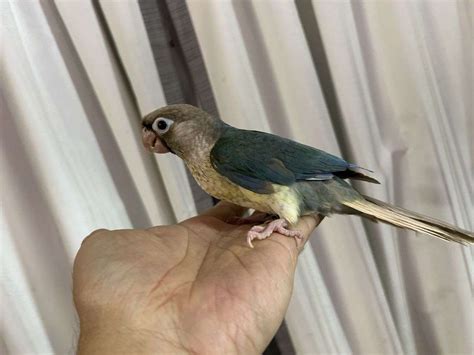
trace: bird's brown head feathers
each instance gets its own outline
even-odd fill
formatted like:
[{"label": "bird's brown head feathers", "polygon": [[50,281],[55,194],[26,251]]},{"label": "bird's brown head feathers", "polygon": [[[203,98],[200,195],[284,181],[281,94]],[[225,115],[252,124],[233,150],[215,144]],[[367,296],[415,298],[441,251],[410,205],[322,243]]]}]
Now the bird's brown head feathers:
[{"label": "bird's brown head feathers", "polygon": [[150,151],[156,153],[163,153],[172,152],[185,159],[190,157],[197,149],[210,149],[219,136],[224,123],[206,112],[194,106],[185,104],[177,104],[163,107],[153,111],[145,116],[142,121],[142,138],[145,148]]}]

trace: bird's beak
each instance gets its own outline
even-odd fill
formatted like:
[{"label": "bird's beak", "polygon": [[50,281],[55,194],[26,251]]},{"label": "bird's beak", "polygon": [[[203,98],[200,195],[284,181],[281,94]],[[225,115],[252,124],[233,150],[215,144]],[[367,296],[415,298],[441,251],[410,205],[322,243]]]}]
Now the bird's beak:
[{"label": "bird's beak", "polygon": [[142,130],[142,141],[145,148],[146,149],[150,152],[155,153],[166,153],[170,152],[169,148],[167,147],[154,131],[150,130],[145,127]]}]

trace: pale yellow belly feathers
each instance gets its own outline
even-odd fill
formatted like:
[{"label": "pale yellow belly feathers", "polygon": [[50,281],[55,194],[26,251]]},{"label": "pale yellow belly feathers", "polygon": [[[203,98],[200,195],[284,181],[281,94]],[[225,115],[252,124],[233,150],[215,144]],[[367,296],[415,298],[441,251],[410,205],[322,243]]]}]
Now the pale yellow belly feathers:
[{"label": "pale yellow belly feathers", "polygon": [[212,166],[208,157],[187,160],[186,164],[199,185],[209,194],[221,200],[224,200],[244,207],[251,208],[264,212],[275,214],[282,218],[286,219],[290,224],[296,223],[299,217],[299,202],[295,191],[286,186],[278,185],[274,185],[275,192],[271,194],[259,194],[239,186],[235,184],[225,177],[219,174]]}]

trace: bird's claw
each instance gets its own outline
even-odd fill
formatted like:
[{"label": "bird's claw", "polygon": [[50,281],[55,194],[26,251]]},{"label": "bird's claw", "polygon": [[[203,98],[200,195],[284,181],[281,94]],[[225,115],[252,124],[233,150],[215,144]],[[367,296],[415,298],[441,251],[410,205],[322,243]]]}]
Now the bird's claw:
[{"label": "bird's claw", "polygon": [[302,233],[299,231],[291,230],[287,229],[288,223],[285,219],[278,219],[270,222],[265,225],[260,225],[254,226],[248,231],[247,236],[247,241],[248,245],[252,248],[254,247],[252,243],[253,239],[261,240],[265,239],[271,236],[272,233],[276,232],[285,236],[295,238],[298,244],[303,237]]}]

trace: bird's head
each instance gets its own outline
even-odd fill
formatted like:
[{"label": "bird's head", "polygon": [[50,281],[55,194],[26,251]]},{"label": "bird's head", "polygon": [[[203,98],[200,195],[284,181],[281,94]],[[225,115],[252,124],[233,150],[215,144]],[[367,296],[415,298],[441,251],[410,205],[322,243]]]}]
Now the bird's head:
[{"label": "bird's head", "polygon": [[191,105],[183,104],[176,104],[163,107],[153,111],[145,116],[142,121],[142,138],[144,147],[151,152],[158,153],[163,153],[172,152],[185,159],[193,150],[202,148],[206,145],[213,144],[218,137],[220,129],[224,124],[223,122],[204,111]]}]

